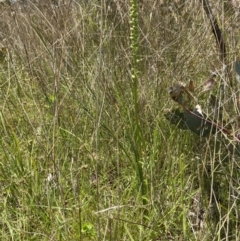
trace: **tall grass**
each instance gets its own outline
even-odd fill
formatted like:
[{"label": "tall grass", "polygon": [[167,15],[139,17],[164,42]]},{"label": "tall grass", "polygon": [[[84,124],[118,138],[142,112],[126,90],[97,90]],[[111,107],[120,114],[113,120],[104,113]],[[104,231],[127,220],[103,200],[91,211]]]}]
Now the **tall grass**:
[{"label": "tall grass", "polygon": [[[177,80],[187,82],[191,79],[198,85],[208,78],[210,70],[217,71],[221,79],[222,64],[210,26],[199,1],[133,1],[120,0],[116,1],[73,1],[67,0],[57,3],[28,1],[24,6],[19,3],[0,5],[0,43],[7,48],[4,61],[0,65],[0,116],[1,134],[0,147],[1,209],[0,236],[2,240],[226,240],[239,240],[239,165],[238,156],[232,154],[233,145],[226,151],[225,143],[216,137],[201,139],[189,131],[179,129],[167,121],[164,114],[177,106],[169,97],[167,89]],[[238,58],[239,40],[237,21],[239,17],[232,6],[215,0],[213,10],[226,36],[231,73],[229,77],[234,81],[233,63]],[[237,102],[238,89],[236,84],[229,96]],[[238,103],[230,113],[238,113]],[[224,103],[226,111],[229,103]],[[204,108],[208,103],[201,103]]]}]

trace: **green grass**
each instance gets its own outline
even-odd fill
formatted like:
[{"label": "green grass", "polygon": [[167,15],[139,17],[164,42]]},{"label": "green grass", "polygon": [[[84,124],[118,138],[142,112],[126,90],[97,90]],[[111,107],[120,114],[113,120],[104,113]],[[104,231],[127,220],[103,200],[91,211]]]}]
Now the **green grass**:
[{"label": "green grass", "polygon": [[[210,69],[222,75],[222,66],[209,23],[198,0],[186,4],[182,1],[144,1],[136,6],[137,1],[93,1],[66,1],[57,7],[47,7],[42,4],[29,4],[29,8],[13,6],[15,14],[8,4],[0,4],[0,43],[8,49],[5,59],[0,65],[0,178],[1,182],[0,195],[0,240],[110,240],[162,240],[239,240],[239,198],[239,156],[226,149],[225,144],[231,143],[213,137],[202,139],[189,131],[180,129],[168,122],[164,115],[167,111],[177,107],[168,95],[168,88],[177,80],[187,83],[191,78],[197,85],[208,79]],[[215,1],[215,14],[225,34],[231,71],[229,77],[235,81],[233,67],[240,48],[238,28],[234,24],[237,20],[234,9]],[[237,104],[231,109],[223,104],[226,111],[232,119],[238,112]],[[237,100],[238,89],[235,83],[234,89],[232,99]],[[201,103],[206,109],[208,103]],[[232,33],[227,31],[231,25]]]}]

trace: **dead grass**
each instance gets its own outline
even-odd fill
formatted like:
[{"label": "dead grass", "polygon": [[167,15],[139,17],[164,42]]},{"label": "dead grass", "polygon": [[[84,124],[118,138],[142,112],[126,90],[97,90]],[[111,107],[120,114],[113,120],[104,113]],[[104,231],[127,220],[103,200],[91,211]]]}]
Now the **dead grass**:
[{"label": "dead grass", "polygon": [[[209,70],[219,73],[218,81],[224,80],[223,67],[210,26],[199,1],[141,1],[139,8],[140,60],[139,86],[138,91],[141,140],[135,141],[134,110],[131,77],[131,55],[129,37],[129,2],[124,0],[116,1],[67,1],[60,1],[58,6],[46,1],[39,3],[33,1],[21,6],[17,3],[0,5],[0,43],[8,49],[5,62],[0,65],[1,104],[0,108],[1,138],[0,152],[1,194],[1,239],[6,240],[192,240],[239,240],[239,157],[229,153],[222,142],[216,138],[202,139],[169,123],[163,114],[177,105],[169,98],[167,89],[176,81],[202,83],[210,76]],[[215,15],[219,21],[228,47],[228,61],[230,72],[226,79],[231,78],[235,84],[229,95],[236,100],[238,92],[233,66],[239,51],[238,13],[230,4],[219,1],[210,1]],[[139,157],[147,190],[145,207],[143,206],[135,160],[137,154]],[[238,112],[237,104],[230,112],[233,119]]]}]

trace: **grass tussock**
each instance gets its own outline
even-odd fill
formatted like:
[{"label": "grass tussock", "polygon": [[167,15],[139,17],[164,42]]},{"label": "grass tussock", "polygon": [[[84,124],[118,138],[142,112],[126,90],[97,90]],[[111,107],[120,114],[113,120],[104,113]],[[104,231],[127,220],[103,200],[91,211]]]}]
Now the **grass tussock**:
[{"label": "grass tussock", "polygon": [[[165,118],[166,112],[177,107],[169,96],[167,89],[176,81],[187,82],[192,79],[197,86],[202,83],[211,75],[209,71],[216,71],[219,85],[231,79],[234,86],[226,89],[226,95],[221,103],[229,125],[238,115],[239,87],[235,81],[234,63],[239,57],[240,42],[238,25],[239,17],[235,1],[210,1],[211,8],[223,32],[227,50],[229,72],[226,74],[209,21],[199,1],[164,0],[136,1],[132,0],[50,1],[21,1],[0,3],[0,101],[0,131],[1,135],[0,146],[0,208],[1,212],[0,231],[1,240],[159,240],[240,240],[240,223],[239,156],[234,152],[238,147],[232,139],[227,142],[217,135],[201,138],[187,130],[179,129]],[[200,104],[207,109],[207,101]]]}]

